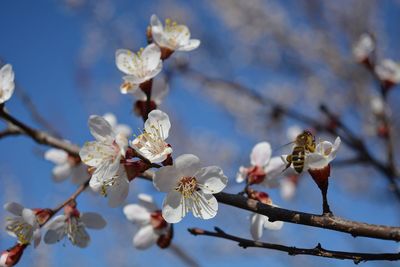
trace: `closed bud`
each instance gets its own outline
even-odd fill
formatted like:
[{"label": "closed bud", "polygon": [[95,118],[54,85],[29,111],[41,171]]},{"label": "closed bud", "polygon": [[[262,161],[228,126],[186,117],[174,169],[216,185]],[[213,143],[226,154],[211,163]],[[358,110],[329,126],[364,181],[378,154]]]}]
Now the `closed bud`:
[{"label": "closed bud", "polygon": [[19,261],[24,251],[24,249],[28,246],[25,244],[21,244],[17,243],[16,245],[11,248],[8,249],[1,254],[0,259],[0,267],[6,267],[15,266]]}]

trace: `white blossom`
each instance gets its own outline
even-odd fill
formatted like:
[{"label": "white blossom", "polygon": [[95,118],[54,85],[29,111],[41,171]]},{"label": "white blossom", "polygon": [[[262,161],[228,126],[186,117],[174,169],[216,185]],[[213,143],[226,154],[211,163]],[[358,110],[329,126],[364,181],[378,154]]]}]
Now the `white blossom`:
[{"label": "white blossom", "polygon": [[139,85],[154,78],[161,70],[162,68],[161,52],[159,47],[154,44],[150,44],[143,50],[141,50],[136,54],[126,49],[118,49],[116,52],[116,64],[119,70],[126,74],[123,78],[125,82],[121,87],[121,93],[125,94],[133,91],[137,89]]},{"label": "white blossom", "polygon": [[4,103],[5,102],[10,99],[14,91],[15,86],[14,79],[14,73],[11,65],[9,64],[5,64],[0,70],[0,104]]},{"label": "white blossom", "polygon": [[256,183],[261,183],[266,186],[273,187],[278,186],[278,182],[276,178],[285,170],[285,164],[280,157],[271,157],[272,151],[270,144],[267,142],[260,142],[253,147],[250,157],[251,166],[247,168],[243,166],[240,167],[236,179],[237,182],[243,182],[247,177],[251,182]]},{"label": "white blossom", "polygon": [[220,192],[226,187],[228,179],[223,173],[222,169],[216,166],[200,167],[200,161],[197,156],[190,154],[184,154],[175,159],[174,165],[163,167],[156,173],[153,182],[155,187],[160,191],[168,193],[163,203],[162,214],[165,220],[170,223],[178,223],[190,210],[196,218],[209,219],[214,217],[217,213],[218,207],[218,203],[213,194]]},{"label": "white blossom", "polygon": [[143,156],[153,163],[159,163],[167,159],[168,155],[172,153],[172,149],[165,141],[168,137],[171,125],[167,114],[159,110],[153,110],[148,114],[148,118],[144,125],[144,132],[136,138],[130,143],[131,147],[133,148]]},{"label": "white blossom", "polygon": [[53,179],[57,182],[63,181],[69,177],[72,177],[72,182],[76,184],[80,184],[89,179],[89,175],[87,169],[85,165],[78,162],[66,152],[63,150],[53,148],[46,151],[44,155],[45,159],[53,162],[56,166],[52,169]]},{"label": "white blossom", "polygon": [[129,204],[124,207],[123,211],[127,219],[133,223],[138,225],[139,229],[133,238],[133,244],[136,248],[141,249],[146,249],[150,247],[156,243],[160,236],[166,233],[168,228],[168,225],[161,215],[161,210],[158,209],[154,202],[152,197],[146,194],[138,194],[139,204]]},{"label": "white blossom", "polygon": [[366,33],[365,33],[360,36],[360,37],[358,41],[353,48],[353,54],[355,58],[358,62],[361,62],[367,59],[374,51],[376,47],[375,41],[371,35]]},{"label": "white blossom", "polygon": [[330,164],[330,163],[334,158],[335,160],[336,155],[341,143],[341,141],[340,137],[337,137],[333,145],[330,141],[323,141],[317,144],[315,151],[315,152],[307,154],[306,156],[305,163],[305,169],[322,169]]},{"label": "white blossom", "polygon": [[394,60],[388,59],[384,59],[380,64],[375,67],[375,72],[381,81],[383,81],[390,82],[394,84],[398,84],[400,81],[400,64],[393,61]]},{"label": "white blossom", "polygon": [[196,49],[200,45],[200,41],[196,39],[190,39],[190,31],[186,25],[177,24],[176,22],[171,22],[170,18],[166,20],[165,28],[157,16],[153,14],[151,17],[150,21],[152,37],[156,44],[162,48],[166,48],[172,51],[190,51]]},{"label": "white blossom", "polygon": [[[286,200],[290,200],[294,197],[296,190],[297,186],[296,182],[292,179],[292,176],[287,176],[289,177],[283,177],[285,178],[281,179],[280,186],[280,194],[282,198]],[[297,174],[296,177],[298,177]]]},{"label": "white blossom", "polygon": [[38,222],[34,211],[30,209],[25,208],[19,204],[14,202],[9,202],[4,205],[4,209],[16,216],[14,217],[6,217],[6,230],[8,234],[18,239],[18,243],[23,244],[29,244],[33,241],[35,249],[39,244],[41,239],[40,226]]},{"label": "white blossom", "polygon": [[128,141],[125,135],[121,134],[115,134],[110,124],[102,117],[93,115],[89,120],[89,125],[91,133],[96,139],[96,141],[88,142],[84,145],[80,152],[80,156],[83,162],[87,165],[95,168],[95,169],[90,180],[90,186],[93,190],[101,193],[109,198],[109,205],[113,207],[121,204],[128,194],[129,188],[129,183],[126,172],[120,161],[124,158],[128,144]]},{"label": "white blossom", "polygon": [[47,244],[53,244],[62,240],[66,237],[70,240],[73,245],[78,247],[83,248],[87,247],[90,241],[90,237],[85,228],[96,229],[101,229],[106,226],[106,222],[101,215],[93,212],[80,213],[76,209],[66,214],[56,216],[46,227],[47,231],[44,237],[44,242]]}]

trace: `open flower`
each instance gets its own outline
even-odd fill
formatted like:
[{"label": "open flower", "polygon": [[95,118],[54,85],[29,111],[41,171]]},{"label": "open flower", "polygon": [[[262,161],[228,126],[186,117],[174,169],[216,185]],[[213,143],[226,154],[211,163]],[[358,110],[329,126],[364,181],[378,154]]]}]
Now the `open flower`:
[{"label": "open flower", "polygon": [[53,175],[53,179],[57,182],[63,181],[69,177],[72,177],[72,182],[76,184],[80,184],[89,179],[89,175],[86,166],[82,164],[79,159],[77,160],[76,158],[69,155],[64,150],[52,148],[46,151],[44,156],[46,160],[53,162],[56,166],[52,170]]},{"label": "open flower", "polygon": [[330,164],[330,163],[336,156],[337,150],[338,150],[341,143],[341,141],[340,137],[337,137],[333,145],[330,141],[324,141],[319,143],[316,147],[315,152],[311,153],[308,154],[305,161],[306,166],[304,167],[307,169],[321,169],[325,167]]},{"label": "open flower", "polygon": [[[127,137],[127,138],[132,134],[132,130],[128,125],[124,124],[119,124],[115,115],[114,114],[109,112],[103,115],[103,118],[108,122],[115,133],[116,135],[121,134]],[[138,91],[140,91],[139,89]]]},{"label": "open flower", "polygon": [[[278,221],[270,222],[269,217],[261,214],[253,213],[250,218],[251,225],[250,230],[252,236],[254,240],[259,240],[262,236],[264,228],[271,230],[280,230],[283,226],[283,221]],[[254,189],[247,189],[247,194],[250,199],[254,199],[264,204],[273,206],[278,208],[278,206],[273,204],[272,200],[267,193],[253,190]]]},{"label": "open flower", "polygon": [[396,84],[400,83],[400,64],[395,62],[394,61],[389,59],[384,59],[380,64],[375,67],[375,73],[384,84],[387,88],[389,88]]},{"label": "open flower", "polygon": [[90,241],[90,237],[85,228],[96,229],[101,229],[106,226],[106,222],[101,215],[93,212],[81,213],[78,211],[75,204],[72,205],[67,205],[65,208],[64,215],[59,215],[54,218],[46,227],[47,231],[44,237],[44,242],[47,244],[53,244],[63,239],[67,236],[73,245],[78,247],[83,248],[87,247]]},{"label": "open flower", "polygon": [[136,114],[140,116],[144,116],[146,114],[150,111],[157,109],[157,108],[161,103],[169,91],[169,87],[165,80],[166,79],[161,78],[159,79],[155,79],[154,78],[151,92],[150,106],[150,110],[148,110],[147,96],[146,95],[142,90],[136,90],[132,93],[136,99],[136,101],[134,109]]},{"label": "open flower", "polygon": [[267,142],[260,142],[253,147],[250,157],[251,166],[246,168],[246,167],[241,166],[237,175],[236,180],[238,183],[243,182],[247,177],[249,184],[259,184],[261,183],[266,186],[273,187],[278,186],[278,182],[276,178],[285,170],[285,164],[280,157],[271,157],[272,151],[270,144]]},{"label": "open flower", "polygon": [[375,41],[371,35],[366,33],[365,33],[360,36],[360,37],[358,41],[353,48],[353,54],[355,58],[358,62],[362,63],[366,62],[369,58],[371,54],[375,51],[376,47],[376,45]]},{"label": "open flower", "polygon": [[154,77],[161,71],[162,67],[162,62],[160,58],[161,54],[160,48],[154,44],[150,44],[143,50],[141,50],[136,54],[126,49],[118,49],[116,52],[116,64],[119,70],[126,74],[123,78],[125,82],[121,85],[121,93],[125,94],[133,91],[137,89],[139,85],[144,83],[150,80]]},{"label": "open flower", "polygon": [[14,81],[14,73],[10,64],[5,64],[0,70],[0,104],[4,103],[5,102],[10,99],[14,91],[15,86]]},{"label": "open flower", "polygon": [[216,166],[200,167],[200,161],[197,156],[190,154],[184,154],[175,159],[174,165],[162,167],[155,175],[153,180],[154,186],[161,192],[169,192],[163,203],[162,215],[167,222],[172,223],[177,223],[185,216],[187,212],[192,211],[194,216],[204,219],[209,219],[216,216],[218,208],[218,203],[213,194],[220,192],[226,187],[228,179],[223,173],[222,169]]},{"label": "open flower", "polygon": [[152,163],[158,163],[162,162],[167,159],[168,155],[172,154],[172,149],[165,141],[168,137],[171,125],[167,114],[159,110],[153,110],[148,114],[148,118],[144,125],[144,132],[130,143],[131,147],[133,148],[144,157],[148,159]]},{"label": "open flower", "polygon": [[190,51],[197,48],[200,44],[200,41],[196,39],[190,39],[190,31],[186,25],[177,24],[176,22],[171,22],[171,19],[166,19],[165,28],[157,16],[153,14],[151,17],[150,21],[152,37],[156,44],[162,48],[167,49],[172,53],[174,51]]},{"label": "open flower", "polygon": [[291,200],[294,196],[295,195],[298,183],[299,175],[295,174],[294,174],[287,176],[280,180],[280,194],[283,199],[287,200]]},{"label": "open flower", "polygon": [[164,245],[162,248],[166,247],[163,242],[170,233],[170,226],[163,218],[161,214],[161,210],[157,209],[157,207],[153,201],[152,197],[146,194],[138,194],[139,204],[129,204],[124,207],[123,211],[127,219],[133,223],[138,225],[139,229],[133,239],[133,244],[136,248],[141,249],[146,249],[155,244]]},{"label": "open flower", "polygon": [[36,216],[36,212],[34,210],[25,208],[19,204],[13,202],[9,202],[4,205],[4,209],[16,216],[14,217],[6,217],[6,230],[8,234],[18,239],[18,243],[25,245],[30,244],[33,240],[35,249],[39,245],[41,238],[40,230],[40,226]]},{"label": "open flower", "polygon": [[92,115],[89,120],[89,127],[92,134],[96,139],[96,141],[86,143],[80,151],[80,156],[83,162],[87,165],[95,168],[90,181],[90,187],[94,190],[109,198],[109,205],[114,207],[122,203],[127,196],[129,189],[129,182],[124,167],[121,162],[125,155],[128,144],[128,141],[125,135],[121,134],[115,134],[111,126],[103,117]]}]

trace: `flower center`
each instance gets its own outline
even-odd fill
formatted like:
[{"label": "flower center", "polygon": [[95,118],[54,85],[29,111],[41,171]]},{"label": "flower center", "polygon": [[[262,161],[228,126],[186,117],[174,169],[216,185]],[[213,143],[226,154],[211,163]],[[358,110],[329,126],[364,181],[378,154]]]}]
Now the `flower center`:
[{"label": "flower center", "polygon": [[151,125],[151,129],[149,132],[145,132],[138,137],[139,144],[139,147],[144,147],[152,154],[159,154],[163,152],[167,146],[167,145],[164,140],[164,133],[161,125],[155,126],[156,125]]},{"label": "flower center", "polygon": [[33,234],[33,227],[29,224],[25,222],[17,221],[14,220],[10,218],[9,220],[14,222],[11,223],[11,224],[6,227],[7,230],[14,233],[17,237],[20,243],[25,244],[29,244]]},{"label": "flower center", "polygon": [[185,198],[190,198],[195,191],[197,190],[198,186],[197,181],[195,177],[182,177],[175,188],[175,190],[181,193],[184,197]]}]

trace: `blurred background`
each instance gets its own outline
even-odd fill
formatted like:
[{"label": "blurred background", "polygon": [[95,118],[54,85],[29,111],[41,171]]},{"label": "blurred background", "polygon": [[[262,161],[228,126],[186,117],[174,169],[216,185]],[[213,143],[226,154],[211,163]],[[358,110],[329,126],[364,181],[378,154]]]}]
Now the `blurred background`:
[{"label": "blurred background", "polygon": [[[400,1],[357,0],[323,1],[311,0],[291,1],[169,0],[159,1],[63,0],[23,1],[0,1],[0,56],[3,62],[13,64],[17,85],[14,96],[6,105],[10,113],[30,125],[50,132],[80,145],[92,139],[87,126],[88,115],[113,112],[121,123],[128,124],[137,135],[143,121],[132,112],[133,96],[120,94],[121,74],[116,68],[114,58],[115,50],[121,48],[136,50],[146,45],[145,31],[153,12],[162,19],[169,18],[189,26],[193,38],[202,40],[199,49],[186,53],[174,53],[164,66],[163,73],[168,79],[170,92],[160,108],[170,115],[172,126],[169,142],[173,146],[175,157],[183,153],[193,153],[200,157],[204,165],[221,165],[230,179],[226,192],[238,193],[243,187],[235,182],[235,175],[240,165],[248,166],[251,149],[259,141],[269,141],[275,149],[293,140],[289,130],[296,126],[303,129],[311,126],[281,115],[275,105],[266,105],[257,100],[262,96],[322,122],[326,119],[318,107],[323,103],[342,118],[356,134],[364,138],[371,153],[381,159],[385,157],[384,143],[378,134],[370,102],[378,95],[377,86],[370,74],[353,59],[352,48],[363,32],[373,33],[377,40],[378,59],[389,58],[400,61]],[[160,250],[157,246],[145,251],[136,250],[131,243],[136,227],[125,219],[121,208],[109,209],[105,199],[87,192],[79,197],[78,206],[81,211],[101,212],[109,224],[103,231],[89,231],[92,239],[89,248],[80,249],[71,245],[68,240],[51,246],[43,243],[35,250],[29,246],[18,266],[161,266],[188,266],[172,249]],[[243,249],[230,241],[190,235],[185,229],[195,226],[210,230],[214,225],[242,237],[250,238],[249,212],[221,205],[216,218],[208,221],[198,220],[189,215],[175,227],[174,243],[200,266],[322,266],[349,266],[352,262],[304,256],[292,257],[280,252],[258,249]],[[50,174],[54,165],[43,158],[46,147],[35,145],[28,137],[6,137],[0,140],[0,204],[13,200],[29,207],[53,207],[74,192],[76,186],[69,181],[54,183]],[[387,180],[373,168],[364,164],[341,164],[333,167],[328,197],[333,214],[352,220],[396,226],[400,220],[399,202],[389,190]],[[326,249],[365,252],[398,252],[400,246],[394,242],[352,237],[346,234],[286,223],[281,231],[265,231],[262,240],[298,247],[314,247],[319,241]],[[307,174],[300,177],[293,197],[289,199],[281,196],[279,188],[269,189],[260,188],[269,193],[276,204],[284,208],[321,214],[321,195],[311,178]],[[138,192],[152,193],[160,206],[165,194],[158,193],[150,183],[137,179],[131,183],[127,203],[136,202]],[[395,140],[399,132],[399,90],[395,88],[389,96]],[[0,249],[4,250],[14,244],[14,240],[0,231]],[[352,151],[343,144],[337,156],[338,161],[352,158]],[[397,262],[367,262],[362,266],[398,266]],[[333,141],[337,137],[317,132],[317,138]],[[0,210],[0,218],[3,224],[6,211]],[[274,150],[275,156],[284,153]],[[399,143],[395,143],[397,153]]]}]

